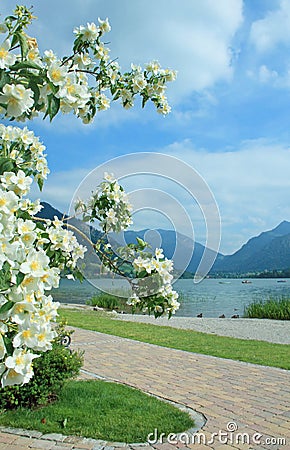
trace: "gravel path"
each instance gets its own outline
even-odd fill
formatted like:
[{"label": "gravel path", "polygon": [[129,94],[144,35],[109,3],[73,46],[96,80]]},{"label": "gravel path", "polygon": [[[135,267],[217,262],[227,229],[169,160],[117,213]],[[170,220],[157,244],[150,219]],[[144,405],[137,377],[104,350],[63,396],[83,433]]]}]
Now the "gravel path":
[{"label": "gravel path", "polygon": [[290,344],[290,321],[283,321],[263,319],[233,319],[201,318],[179,317],[173,317],[169,320],[166,318],[156,318],[143,315],[117,314],[113,316],[118,320],[148,323],[163,326],[168,326],[185,329],[190,329],[207,333],[246,339],[262,340],[274,343],[285,344]]}]

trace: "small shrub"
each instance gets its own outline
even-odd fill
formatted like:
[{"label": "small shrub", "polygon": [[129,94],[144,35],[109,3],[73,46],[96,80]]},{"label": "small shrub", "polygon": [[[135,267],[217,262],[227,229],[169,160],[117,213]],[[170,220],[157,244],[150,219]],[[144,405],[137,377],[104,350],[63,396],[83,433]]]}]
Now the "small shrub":
[{"label": "small shrub", "polygon": [[95,306],[107,309],[112,310],[119,307],[120,305],[120,299],[117,297],[113,295],[105,293],[102,293],[95,296],[94,296],[89,300],[87,302],[88,305]]},{"label": "small shrub", "polygon": [[83,353],[78,351],[71,351],[60,343],[64,335],[72,332],[66,332],[63,325],[58,326],[58,335],[53,343],[52,350],[42,353],[40,357],[34,360],[34,375],[29,383],[22,385],[8,386],[4,388],[0,388],[0,409],[11,409],[19,407],[24,407],[33,408],[41,405],[45,405],[57,399],[66,381],[78,375],[83,362]]},{"label": "small shrub", "polygon": [[87,305],[94,306],[112,311],[113,310],[117,310],[125,312],[132,312],[132,306],[127,305],[127,301],[130,295],[130,291],[120,288],[121,289],[116,289],[109,293],[102,292],[94,296],[86,302]]},{"label": "small shrub", "polygon": [[245,308],[244,313],[244,317],[250,318],[254,318],[282,320],[290,320],[290,299],[286,297],[282,297],[278,299],[271,298],[265,301],[257,301],[252,303]]}]

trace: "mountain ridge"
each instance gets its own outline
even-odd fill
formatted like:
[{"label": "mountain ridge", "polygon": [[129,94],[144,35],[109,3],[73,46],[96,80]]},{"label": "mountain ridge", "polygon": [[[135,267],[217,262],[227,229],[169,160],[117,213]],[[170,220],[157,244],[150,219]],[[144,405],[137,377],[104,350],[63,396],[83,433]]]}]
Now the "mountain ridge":
[{"label": "mountain ridge", "polygon": [[[217,254],[217,258],[212,268],[210,273],[214,275],[222,273],[228,274],[232,273],[241,274],[251,272],[261,272],[267,270],[282,270],[290,268],[290,222],[284,220],[274,228],[270,230],[262,232],[257,236],[252,237],[234,253],[229,255]],[[149,242],[153,248],[162,247],[166,257],[170,258],[174,257],[174,265],[177,270],[187,271],[195,274],[205,250],[204,246],[197,242],[193,242],[192,239],[173,230],[166,230],[162,229],[152,230],[144,229],[136,231],[129,230],[124,233],[124,239],[126,243],[135,242],[137,237],[147,240],[149,235]],[[39,217],[51,219],[56,216],[60,219],[66,216],[47,202],[42,202],[43,207],[42,211],[38,214]],[[99,233],[96,229],[87,224],[77,219],[73,219],[69,222],[83,231],[85,227],[93,238],[97,238]],[[207,249],[210,255],[213,250]],[[184,258],[187,262],[185,267]],[[123,241],[120,245],[124,245]]]}]

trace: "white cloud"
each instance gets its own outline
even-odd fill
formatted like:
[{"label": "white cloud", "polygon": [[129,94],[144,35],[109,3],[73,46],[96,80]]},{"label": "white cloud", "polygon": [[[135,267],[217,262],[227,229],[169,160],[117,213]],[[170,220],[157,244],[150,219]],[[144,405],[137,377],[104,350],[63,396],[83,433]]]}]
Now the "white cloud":
[{"label": "white cloud", "polygon": [[[205,0],[199,1],[177,0],[147,0],[146,2],[127,0],[108,2],[104,0],[66,0],[62,1],[54,0],[47,2],[40,0],[34,0],[34,11],[39,18],[35,23],[33,30],[37,36],[42,49],[49,48],[56,48],[59,54],[65,54],[70,50],[73,37],[72,29],[81,23],[96,20],[98,16],[111,18],[112,31],[108,37],[112,58],[119,56],[119,61],[125,69],[132,61],[143,64],[154,58],[160,60],[163,66],[167,66],[178,70],[178,79],[170,89],[171,96],[181,100],[195,90],[199,91],[213,86],[216,82],[229,80],[232,74],[230,48],[235,34],[242,22],[242,0]],[[1,8],[4,14],[10,12],[14,3],[9,0],[1,0]]]},{"label": "white cloud", "polygon": [[278,77],[278,73],[274,70],[270,70],[266,65],[262,65],[259,69],[259,81],[262,83],[267,83],[271,82],[271,83],[276,81]]},{"label": "white cloud", "polygon": [[290,162],[290,148],[282,145],[277,145],[261,140],[245,142],[233,151],[213,153],[197,149],[188,141],[171,145],[166,150],[192,165],[204,178],[211,188],[220,209],[222,224],[222,251],[227,253],[238,249],[247,239],[261,232],[274,227],[283,220],[290,220],[289,196],[290,184],[289,172]]},{"label": "white cloud", "polygon": [[36,185],[34,183],[31,193],[30,197],[34,200],[37,198],[41,198],[41,200],[50,203],[54,207],[65,213],[69,211],[70,203],[73,196],[80,183],[90,170],[90,169],[81,168],[70,171],[64,171],[51,173],[48,178],[44,185],[43,192],[40,193]]},{"label": "white cloud", "polygon": [[259,52],[264,52],[273,50],[277,45],[281,44],[290,45],[290,0],[280,0],[278,9],[267,12],[264,18],[254,22],[251,27],[250,39],[251,41]]},{"label": "white cloud", "polygon": [[247,72],[248,77],[259,82],[259,83],[272,86],[273,88],[282,89],[290,89],[290,69],[289,67],[279,73],[275,70],[270,69],[267,65],[264,64],[259,67],[258,72],[250,71]]}]

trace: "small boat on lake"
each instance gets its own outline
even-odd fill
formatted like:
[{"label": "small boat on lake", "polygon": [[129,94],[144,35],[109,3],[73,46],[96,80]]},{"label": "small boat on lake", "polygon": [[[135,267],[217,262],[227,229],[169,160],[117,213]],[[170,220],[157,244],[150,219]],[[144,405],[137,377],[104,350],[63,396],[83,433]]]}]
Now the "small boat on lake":
[{"label": "small boat on lake", "polygon": [[248,280],[243,280],[242,283],[245,284],[250,284],[253,282]]}]

